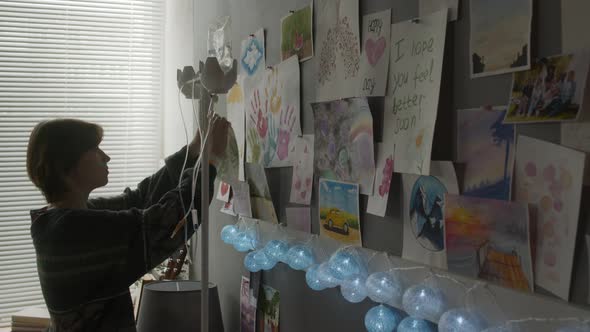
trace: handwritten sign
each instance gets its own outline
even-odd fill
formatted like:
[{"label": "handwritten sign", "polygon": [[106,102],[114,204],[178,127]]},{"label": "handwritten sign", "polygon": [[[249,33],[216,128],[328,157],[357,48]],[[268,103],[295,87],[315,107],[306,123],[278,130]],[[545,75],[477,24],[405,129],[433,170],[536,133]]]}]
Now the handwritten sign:
[{"label": "handwritten sign", "polygon": [[360,84],[359,96],[384,96],[386,92],[387,80],[387,75],[389,63],[391,24],[391,9],[385,11],[363,16],[362,25],[362,49],[359,80]]},{"label": "handwritten sign", "polygon": [[413,21],[408,21],[392,25],[389,86],[386,100],[385,127],[386,139],[391,139],[395,144],[395,172],[429,175],[433,133],[436,120],[440,88],[446,28],[447,11],[446,9]]}]

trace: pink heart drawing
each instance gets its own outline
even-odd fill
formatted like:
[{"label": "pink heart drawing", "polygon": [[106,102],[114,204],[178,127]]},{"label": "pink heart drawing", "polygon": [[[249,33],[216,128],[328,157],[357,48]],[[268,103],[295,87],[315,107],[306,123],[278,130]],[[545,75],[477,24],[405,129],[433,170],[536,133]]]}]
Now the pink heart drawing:
[{"label": "pink heart drawing", "polygon": [[368,60],[370,64],[374,67],[377,63],[384,53],[386,45],[386,41],[383,36],[375,41],[371,38],[368,39],[365,44],[365,52]]}]

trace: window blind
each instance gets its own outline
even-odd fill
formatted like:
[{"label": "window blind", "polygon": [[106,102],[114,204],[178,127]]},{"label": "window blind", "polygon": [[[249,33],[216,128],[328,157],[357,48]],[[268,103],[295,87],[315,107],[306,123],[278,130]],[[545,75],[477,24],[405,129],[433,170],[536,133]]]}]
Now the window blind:
[{"label": "window blind", "polygon": [[134,187],[144,177],[151,174],[157,167],[161,146],[161,109],[164,19],[165,0],[87,0],[81,1],[59,0],[1,0],[0,5],[0,327],[9,326],[11,314],[24,307],[44,304],[37,275],[34,250],[30,236],[30,222],[29,210],[45,206],[45,200],[28,179],[25,166],[28,137],[35,124],[42,120],[61,117],[72,117],[101,124],[104,129],[104,139],[101,147],[111,158],[109,165],[109,184],[92,195],[107,195],[118,194],[127,186]]}]

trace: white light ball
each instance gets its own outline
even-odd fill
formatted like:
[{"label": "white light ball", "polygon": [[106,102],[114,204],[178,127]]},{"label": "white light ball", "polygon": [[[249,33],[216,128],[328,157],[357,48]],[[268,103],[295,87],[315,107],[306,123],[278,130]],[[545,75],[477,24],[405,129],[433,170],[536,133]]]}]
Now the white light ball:
[{"label": "white light ball", "polygon": [[477,313],[475,311],[462,308],[448,310],[441,317],[438,324],[439,332],[480,332],[489,326],[484,319]]},{"label": "white light ball", "polygon": [[401,299],[403,295],[402,283],[396,275],[386,272],[377,272],[371,274],[366,280],[366,285],[369,297],[374,301],[380,303],[384,303],[389,302],[395,299]]},{"label": "white light ball", "polygon": [[340,289],[342,296],[349,302],[354,303],[358,303],[363,301],[367,296],[367,291],[365,283],[365,278],[358,276],[351,280],[343,281]]},{"label": "white light ball", "polygon": [[407,289],[404,293],[402,300],[404,310],[411,316],[436,322],[445,311],[447,306],[446,299],[443,293],[440,289],[435,288],[422,284],[418,284]]},{"label": "white light ball", "polygon": [[391,309],[383,305],[379,305],[372,308],[366,313],[364,321],[366,328],[368,332],[393,332],[401,320],[401,316],[398,312]]}]

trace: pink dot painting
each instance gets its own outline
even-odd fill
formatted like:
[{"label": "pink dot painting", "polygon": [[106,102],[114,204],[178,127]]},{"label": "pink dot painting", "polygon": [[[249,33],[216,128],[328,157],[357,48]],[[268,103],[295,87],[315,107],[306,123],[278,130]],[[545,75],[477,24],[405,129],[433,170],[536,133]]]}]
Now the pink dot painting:
[{"label": "pink dot painting", "polygon": [[543,177],[545,181],[549,182],[554,181],[556,172],[555,167],[552,165],[548,165],[550,166],[545,167],[543,171]]},{"label": "pink dot painting", "polygon": [[544,260],[545,265],[550,266],[555,266],[557,259],[556,255],[554,252],[550,251],[545,253],[544,257],[543,261]]},{"label": "pink dot painting", "polygon": [[528,162],[525,167],[525,174],[530,177],[532,177],[536,176],[537,171],[536,169],[536,165],[532,162]]},{"label": "pink dot painting", "polygon": [[553,203],[553,207],[557,212],[561,212],[563,207],[563,202],[561,200],[557,200]]}]

